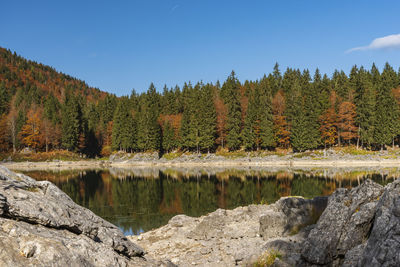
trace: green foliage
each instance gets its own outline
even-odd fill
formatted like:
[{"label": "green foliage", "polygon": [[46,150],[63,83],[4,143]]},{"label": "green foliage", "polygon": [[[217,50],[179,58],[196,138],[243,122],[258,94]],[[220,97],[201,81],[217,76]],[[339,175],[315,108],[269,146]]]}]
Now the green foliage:
[{"label": "green foliage", "polygon": [[129,106],[129,99],[125,97],[118,101],[118,104],[114,114],[112,134],[112,148],[118,150],[131,151],[136,149],[136,127],[132,112]]},{"label": "green foliage", "polygon": [[[23,58],[0,47],[0,114],[5,114],[2,127],[2,150],[10,150],[12,142],[17,150],[23,148],[17,137],[27,120],[29,110],[36,109],[42,118],[41,133],[46,142],[37,146],[39,150],[61,148],[84,153],[93,157],[99,155],[102,150],[110,152],[110,148],[134,151],[169,151],[177,149],[200,152],[217,151],[219,145],[233,151],[244,149],[250,151],[264,149],[272,150],[278,146],[299,151],[317,149],[328,143],[329,146],[342,145],[340,140],[345,140],[347,145],[356,145],[370,150],[398,144],[400,140],[400,74],[387,63],[381,74],[374,63],[370,71],[354,66],[348,77],[343,71],[337,70],[330,79],[317,69],[311,79],[310,71],[288,68],[282,74],[277,63],[271,73],[256,81],[245,81],[241,84],[233,71],[222,85],[197,83],[194,87],[188,82],[181,89],[164,87],[160,94],[152,83],[146,92],[138,94],[133,89],[130,96],[118,97],[90,87],[82,81],[56,71],[52,68]],[[277,144],[277,129],[284,131],[282,142]],[[280,95],[277,102],[272,107],[271,100],[276,98],[278,91]]]},{"label": "green foliage", "polygon": [[267,251],[262,255],[259,258],[253,265],[255,267],[267,267],[272,266],[275,261],[277,258],[280,259],[282,258],[282,254],[278,251],[273,249]]},{"label": "green foliage", "polygon": [[381,146],[391,144],[394,139],[399,133],[399,108],[397,103],[392,93],[392,89],[398,86],[397,81],[397,75],[389,64],[386,64],[381,76],[381,80],[378,87],[377,92],[377,102],[375,114],[376,114],[376,118],[374,128],[374,139],[377,144]]},{"label": "green foliage", "polygon": [[303,97],[300,91],[300,86],[298,82],[295,82],[293,86],[291,99],[290,106],[290,110],[291,133],[290,137],[292,146],[295,151],[303,151],[309,148],[308,145],[308,140],[307,129],[308,125],[306,115],[304,108],[304,102]]},{"label": "green foliage", "polygon": [[243,143],[246,148],[251,150],[256,149],[272,147],[274,143],[273,125],[271,107],[271,94],[269,85],[265,77],[254,89],[250,89],[249,98],[249,103],[242,133],[242,137]]},{"label": "green foliage", "polygon": [[141,95],[138,101],[139,109],[137,119],[137,147],[141,150],[159,150],[161,147],[161,128],[158,122],[158,118],[160,110],[159,100],[159,96],[155,88],[154,84],[151,84],[146,94]]},{"label": "green foliage", "polygon": [[79,137],[82,127],[82,119],[81,106],[77,98],[77,97],[71,95],[67,95],[65,99],[64,103],[62,107],[62,144],[64,148],[70,151],[78,151],[78,146]]},{"label": "green foliage", "polygon": [[212,101],[209,100],[213,98],[213,90],[212,86],[208,84],[206,85],[199,83],[193,88],[190,84],[183,87],[184,113],[183,111],[180,133],[182,147],[191,150],[195,150],[198,152],[205,150],[209,151],[214,147],[216,132],[216,112],[215,107]]},{"label": "green foliage", "polygon": [[174,129],[169,121],[167,121],[164,123],[163,132],[162,147],[164,151],[168,152],[172,150],[171,149],[175,147]]},{"label": "green foliage", "polygon": [[228,133],[226,138],[227,142],[227,145],[230,150],[235,150],[239,148],[241,144],[240,136],[241,128],[241,108],[240,104],[239,95],[240,83],[236,77],[233,70],[230,75],[227,79],[223,85],[221,89],[221,95],[228,108],[227,129]]}]

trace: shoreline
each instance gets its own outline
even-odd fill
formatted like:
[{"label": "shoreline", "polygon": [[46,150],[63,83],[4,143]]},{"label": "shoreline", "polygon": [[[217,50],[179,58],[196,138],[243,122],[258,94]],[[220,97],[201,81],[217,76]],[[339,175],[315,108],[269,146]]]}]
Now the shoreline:
[{"label": "shoreline", "polygon": [[323,168],[374,167],[400,167],[400,159],[354,159],[350,160],[314,159],[269,160],[265,160],[242,158],[244,159],[209,160],[202,160],[194,161],[190,160],[177,162],[173,160],[169,161],[156,160],[142,161],[130,161],[130,160],[115,162],[99,160],[72,161],[42,162],[2,162],[0,165],[12,170],[36,170],[57,169],[61,170],[80,169],[128,168],[143,168],[166,167],[174,168],[175,167],[218,167],[223,168],[246,167],[274,167],[297,168],[308,168],[316,167]]}]

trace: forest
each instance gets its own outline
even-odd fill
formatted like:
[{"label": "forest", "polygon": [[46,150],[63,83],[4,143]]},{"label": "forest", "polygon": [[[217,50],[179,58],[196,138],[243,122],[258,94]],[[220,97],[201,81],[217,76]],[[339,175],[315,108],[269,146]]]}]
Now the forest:
[{"label": "forest", "polygon": [[157,151],[164,153],[175,151],[212,152],[222,149],[231,151],[242,150],[248,151],[286,149],[298,152],[335,146],[355,145],[360,148],[372,150],[384,149],[388,146],[397,146],[400,142],[400,69],[396,72],[388,62],[380,72],[374,63],[370,69],[353,66],[349,74],[337,69],[330,77],[316,69],[314,73],[310,71],[288,68],[282,73],[277,62],[271,73],[255,81],[239,81],[234,71],[221,83],[188,82],[172,88],[165,87],[158,91],[152,83],[145,92],[138,94],[133,89],[130,95],[119,97],[89,86],[84,82],[42,64],[28,60],[4,48],[0,48],[0,152],[5,153],[14,153],[28,147],[35,151],[66,150],[84,154],[90,157],[110,155],[114,151],[138,152],[145,151]]}]

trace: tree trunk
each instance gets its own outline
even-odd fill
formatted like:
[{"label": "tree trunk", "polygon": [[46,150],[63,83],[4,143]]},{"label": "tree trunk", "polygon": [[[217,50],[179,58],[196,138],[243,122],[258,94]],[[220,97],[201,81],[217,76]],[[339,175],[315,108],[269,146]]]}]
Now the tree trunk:
[{"label": "tree trunk", "polygon": [[360,129],[360,125],[358,128],[357,142],[357,150],[359,147],[359,143]]}]

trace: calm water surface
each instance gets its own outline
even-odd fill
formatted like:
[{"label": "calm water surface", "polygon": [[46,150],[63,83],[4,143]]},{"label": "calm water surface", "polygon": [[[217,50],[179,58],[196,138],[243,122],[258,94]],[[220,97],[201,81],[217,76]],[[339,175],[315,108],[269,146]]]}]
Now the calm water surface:
[{"label": "calm water surface", "polygon": [[314,174],[306,173],[255,171],[226,170],[210,174],[202,171],[190,172],[183,172],[171,169],[165,170],[146,169],[136,172],[113,170],[65,171],[60,172],[48,171],[29,171],[24,173],[38,180],[48,180],[54,183],[77,203],[88,208],[98,215],[118,226],[126,234],[136,234],[156,228],[166,224],[170,218],[178,214],[185,214],[191,216],[201,216],[219,208],[230,209],[240,206],[259,203],[272,203],[284,196],[302,196],[309,198],[331,194],[336,188],[357,186],[364,178],[369,178],[381,184],[386,184],[398,176],[385,173],[363,172],[358,171],[341,174],[326,174],[325,170]]}]

